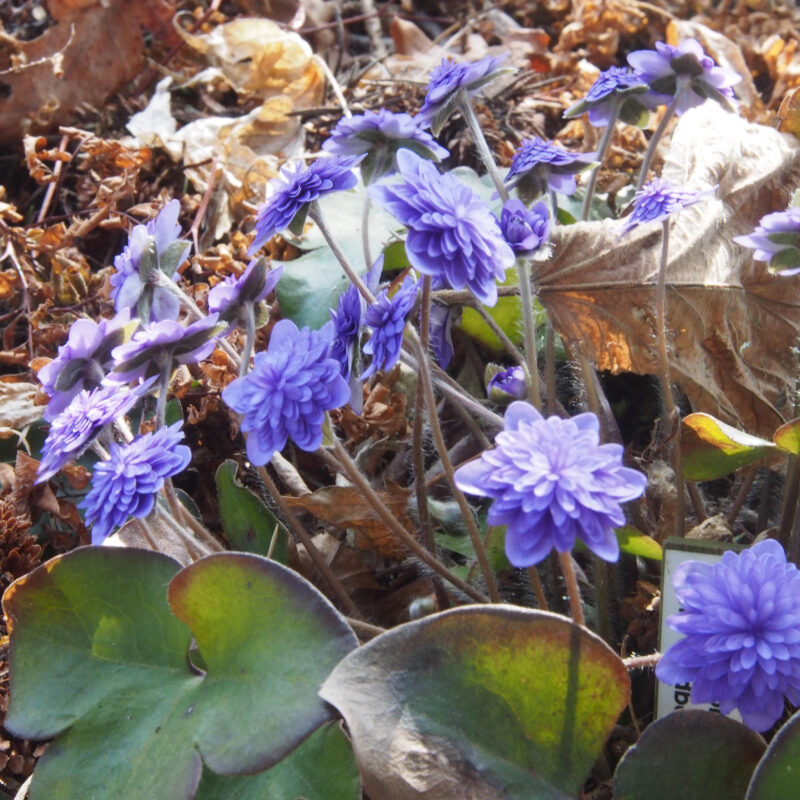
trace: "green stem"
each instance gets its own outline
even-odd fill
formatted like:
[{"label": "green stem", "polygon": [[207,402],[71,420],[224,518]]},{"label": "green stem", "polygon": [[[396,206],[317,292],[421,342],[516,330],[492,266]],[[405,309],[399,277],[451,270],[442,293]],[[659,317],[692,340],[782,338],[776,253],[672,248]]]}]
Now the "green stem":
[{"label": "green stem", "polygon": [[509,194],[505,186],[476,114],[466,94],[461,89],[459,100],[459,107],[469,128],[473,141],[478,150],[481,159],[503,203],[508,202]]},{"label": "green stem", "polygon": [[419,372],[419,377],[424,393],[434,440],[445,474],[453,495],[457,502],[466,525],[492,602],[501,602],[494,574],[482,539],[467,499],[455,482],[455,472],[440,425],[436,409],[436,403],[426,354],[419,339],[414,334],[412,341],[415,347],[421,368]]},{"label": "green stem", "polygon": [[537,409],[541,410],[542,406],[540,382],[535,334],[535,322],[533,312],[533,298],[531,288],[531,276],[530,259],[522,258],[517,260],[520,295],[520,299],[524,326],[525,352],[525,362],[527,369],[527,379],[529,400]]},{"label": "green stem", "polygon": [[344,447],[338,440],[334,438],[334,452],[347,476],[378,514],[380,518],[407,548],[411,553],[463,593],[480,603],[486,603],[488,598],[453,573],[424,548],[416,540],[395,517],[363,475]]},{"label": "green stem", "polygon": [[662,221],[662,246],[656,288],[656,342],[660,364],[659,376],[662,390],[669,434],[672,438],[672,464],[675,475],[676,488],[677,536],[684,536],[686,515],[685,502],[685,488],[680,441],[680,424],[679,411],[674,401],[671,378],[667,341],[666,296],[666,271],[668,260],[669,236],[669,218]]},{"label": "green stem", "polygon": [[648,145],[637,182],[636,187],[637,192],[641,189],[646,180],[649,169],[654,156],[656,148],[675,112],[684,93],[689,86],[688,78],[679,78],[676,92]]},{"label": "green stem", "polygon": [[588,220],[591,201],[594,191],[599,171],[611,141],[612,135],[618,119],[621,107],[621,102],[616,102],[612,107],[609,117],[608,123],[603,133],[598,150],[598,165],[591,170],[586,188],[586,193],[583,202],[581,212],[581,220],[584,221]]}]

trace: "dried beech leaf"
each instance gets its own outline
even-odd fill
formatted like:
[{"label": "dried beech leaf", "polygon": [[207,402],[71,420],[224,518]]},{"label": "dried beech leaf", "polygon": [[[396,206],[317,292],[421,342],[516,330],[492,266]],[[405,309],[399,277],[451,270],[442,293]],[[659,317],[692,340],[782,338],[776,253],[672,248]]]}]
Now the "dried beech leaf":
[{"label": "dried beech leaf", "polygon": [[0,438],[8,438],[14,436],[21,436],[21,430],[42,417],[42,408],[35,405],[34,399],[39,390],[38,384],[28,383],[12,383],[0,382]]},{"label": "dried beech leaf", "polygon": [[167,24],[174,14],[174,9],[163,0],[141,0],[137,2],[122,0],[95,0],[91,3],[59,2],[57,14],[52,11],[53,2],[47,5],[59,22],[31,41],[19,41],[7,35],[3,36],[5,58],[0,66],[6,69],[2,77],[5,90],[0,126],[0,141],[18,140],[21,134],[46,131],[65,121],[71,111],[83,103],[100,108],[108,97],[136,76],[144,66],[142,26],[163,35],[170,32]]},{"label": "dried beech leaf", "polygon": [[[356,532],[356,543],[360,549],[372,548],[385,557],[401,559],[406,555],[406,549],[380,519],[374,509],[368,503],[360,491],[351,487],[330,486],[320,489],[311,494],[306,494],[299,497],[285,497],[289,507],[302,509],[331,524],[341,528],[353,528]],[[414,527],[407,510],[408,492],[397,489],[394,493],[377,492],[395,516],[407,530],[413,531]]]},{"label": "dried beech leaf", "polygon": [[[718,186],[712,197],[678,213],[671,222],[667,286],[668,321],[672,376],[688,396],[695,411],[705,411],[753,434],[768,437],[784,420],[781,409],[794,390],[796,360],[792,353],[800,323],[800,300],[794,279],[770,273],[763,262],[754,262],[751,251],[733,243],[732,237],[751,232],[764,214],[785,208],[800,179],[800,143],[793,137],[750,123],[710,102],[683,115],[674,130],[663,176],[680,185],[700,192]],[[655,349],[654,290],[661,247],[661,224],[641,225],[622,238],[620,221],[598,221],[557,227],[553,237],[553,257],[537,265],[536,288],[556,328],[570,345],[579,347],[602,370],[655,374],[659,368]]]}]

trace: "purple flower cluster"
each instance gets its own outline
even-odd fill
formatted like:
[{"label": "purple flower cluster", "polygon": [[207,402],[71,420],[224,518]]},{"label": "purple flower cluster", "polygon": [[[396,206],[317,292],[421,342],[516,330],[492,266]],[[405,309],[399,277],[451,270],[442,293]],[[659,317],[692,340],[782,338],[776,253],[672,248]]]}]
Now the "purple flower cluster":
[{"label": "purple flower cluster", "polygon": [[729,108],[734,108],[734,96],[732,87],[741,81],[741,76],[716,64],[713,59],[706,55],[701,45],[695,39],[686,39],[676,46],[660,42],[655,43],[655,50],[641,50],[630,53],[627,59],[629,64],[649,86],[651,91],[647,102],[658,103],[669,103],[680,93],[675,113],[679,115],[711,98]]},{"label": "purple flower cluster", "polygon": [[348,401],[351,392],[341,374],[339,362],[330,356],[332,324],[328,324],[318,331],[300,330],[289,320],[281,320],[273,327],[267,352],[256,353],[252,371],[229,384],[223,391],[223,399],[233,410],[244,415],[242,430],[247,433],[247,455],[254,465],[265,465],[290,437],[299,448],[308,451],[316,450],[321,444],[325,411],[339,407]]},{"label": "purple flower cluster", "polygon": [[372,360],[369,366],[360,376],[360,380],[365,380],[380,370],[389,371],[397,363],[402,345],[405,319],[415,304],[418,286],[413,278],[407,276],[403,283],[393,296],[389,299],[388,290],[384,290],[367,310],[365,320],[366,325],[372,328],[372,334],[364,349],[365,354],[372,355]]},{"label": "purple flower cluster", "polygon": [[51,398],[43,416],[46,421],[51,421],[64,410],[78,393],[100,386],[112,364],[111,350],[123,343],[125,326],[130,323],[129,309],[124,309],[112,319],[103,319],[98,323],[88,319],[80,319],[74,322],[70,328],[67,342],[58,348],[58,357],[39,370],[37,377],[43,389]]},{"label": "purple flower cluster", "polygon": [[356,185],[358,179],[352,169],[358,164],[359,158],[342,157],[319,158],[306,167],[297,164],[294,169],[288,166],[282,169],[281,178],[271,182],[272,193],[265,204],[258,212],[255,227],[256,236],[248,250],[248,255],[252,255],[276,234],[288,228],[298,236],[301,232],[311,203],[332,192],[350,189]]},{"label": "purple flower cluster", "polygon": [[112,295],[117,311],[132,309],[144,322],[178,318],[180,307],[177,296],[167,288],[158,285],[158,274],[163,273],[175,282],[179,276],[178,269],[188,256],[192,244],[179,239],[181,230],[177,222],[181,203],[176,199],[166,204],[156,217],[144,225],[136,225],[130,233],[128,243],[114,261],[116,272],[111,277]]},{"label": "purple flower cluster", "polygon": [[640,124],[654,104],[650,95],[648,84],[642,75],[629,69],[612,66],[600,75],[583,99],[565,111],[563,116],[567,119],[573,119],[587,112],[590,123],[596,127],[603,127],[609,124],[612,119],[619,119],[629,124]]},{"label": "purple flower cluster", "polygon": [[523,142],[512,158],[512,164],[505,181],[509,189],[517,188],[520,197],[528,204],[549,190],[567,195],[574,193],[576,189],[575,174],[592,166],[597,158],[597,153],[573,153],[547,142],[538,137]]},{"label": "purple flower cluster", "polygon": [[453,113],[463,95],[466,100],[504,71],[502,65],[508,55],[504,54],[496,57],[488,56],[473,62],[458,63],[446,58],[432,71],[424,103],[416,118],[420,125],[431,128],[434,134],[438,134],[449,116]]},{"label": "purple flower cluster", "polygon": [[758,731],[768,730],[783,714],[785,696],[794,705],[800,704],[800,570],[788,561],[780,544],[773,540],[765,540],[738,554],[728,551],[716,565],[688,560],[676,570],[673,583],[683,611],[666,619],[669,625],[684,636],[663,655],[656,668],[657,678],[668,684],[692,683],[691,698],[694,703],[719,702],[723,715],[738,709],[747,725]]},{"label": "purple flower cluster", "polygon": [[526,567],[542,561],[554,548],[560,552],[571,551],[578,537],[600,557],[608,561],[617,561],[620,546],[613,530],[626,521],[620,503],[641,497],[647,482],[646,475],[622,465],[623,448],[616,444],[599,444],[599,424],[595,414],[585,413],[566,420],[555,416],[546,419],[529,403],[519,401],[511,403],[506,412],[504,430],[496,436],[496,447],[456,470],[456,485],[469,494],[494,498],[488,517],[489,525],[507,525],[505,548],[510,562],[517,567]]},{"label": "purple flower cluster", "polygon": [[518,256],[530,255],[547,242],[550,232],[550,217],[547,204],[543,201],[536,203],[529,210],[520,200],[510,199],[504,204],[501,214],[500,225],[504,238]]},{"label": "purple flower cluster", "polygon": [[332,321],[334,328],[334,335],[331,347],[331,356],[339,361],[342,376],[348,381],[350,380],[354,350],[360,335],[364,310],[364,303],[356,286],[351,284],[339,297],[336,311],[330,311]]},{"label": "purple flower cluster", "polygon": [[182,421],[172,425],[140,436],[131,443],[123,446],[114,443],[110,444],[110,460],[97,463],[93,469],[92,487],[80,505],[86,512],[86,522],[92,525],[92,544],[99,546],[115,527],[121,526],[129,517],[144,518],[153,510],[156,494],[162,487],[166,479],[182,471],[191,461],[191,450],[180,443],[184,436],[181,430]]},{"label": "purple flower cluster", "polygon": [[504,240],[497,222],[485,202],[450,174],[440,174],[434,165],[407,150],[400,150],[397,157],[402,182],[372,187],[371,192],[408,230],[405,246],[410,263],[418,272],[438,278],[449,287],[456,289],[468,288],[482,303],[493,307],[497,299],[497,280],[504,280],[506,270],[514,265],[514,253]]},{"label": "purple flower cluster", "polygon": [[763,217],[752,234],[734,237],[734,241],[743,246],[754,249],[753,259],[768,262],[771,269],[787,276],[800,274],[800,207],[790,207],[786,211],[772,213]]},{"label": "purple flower cluster", "polygon": [[622,235],[626,235],[638,225],[663,220],[675,212],[699,202],[710,192],[696,193],[682,190],[662,178],[655,178],[647,184],[637,193],[634,201],[632,213],[627,217],[623,228]]},{"label": "purple flower cluster", "polygon": [[418,119],[406,113],[393,113],[385,109],[377,111],[367,111],[361,115],[342,118],[333,130],[330,138],[323,143],[323,149],[338,156],[363,156],[360,167],[364,183],[368,184],[397,170],[396,155],[398,150],[406,148],[427,159],[438,161],[449,156],[449,151],[437,143],[431,135],[423,129]]}]

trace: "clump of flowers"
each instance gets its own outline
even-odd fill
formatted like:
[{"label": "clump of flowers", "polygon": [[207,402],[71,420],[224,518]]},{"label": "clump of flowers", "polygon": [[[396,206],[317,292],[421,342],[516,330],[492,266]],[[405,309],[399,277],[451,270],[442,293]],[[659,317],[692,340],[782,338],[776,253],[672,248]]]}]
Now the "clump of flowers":
[{"label": "clump of flowers", "polygon": [[516,188],[523,202],[530,203],[549,191],[568,195],[573,194],[577,187],[574,175],[592,166],[597,158],[597,153],[573,153],[537,137],[523,142],[513,157],[511,167],[506,177],[506,185],[509,190]]},{"label": "clump of flowers", "polygon": [[432,71],[424,103],[416,118],[420,125],[430,128],[436,136],[446,121],[462,101],[472,96],[484,86],[498,77],[504,70],[502,66],[507,56],[505,54],[496,57],[488,56],[478,61],[459,63],[446,58]]},{"label": "clump of flowers", "polygon": [[86,522],[92,525],[92,544],[99,545],[117,527],[121,526],[129,517],[144,518],[152,511],[156,495],[161,489],[166,479],[184,470],[191,460],[191,449],[180,443],[183,438],[182,421],[143,435],[126,445],[111,443],[108,461],[102,461],[96,464],[93,471],[92,487],[80,505],[86,512]]},{"label": "clump of flowers", "polygon": [[192,243],[179,239],[181,230],[177,222],[181,204],[176,198],[165,205],[156,218],[143,225],[136,225],[130,233],[128,243],[114,261],[116,271],[111,277],[112,295],[117,311],[132,309],[143,322],[177,319],[180,309],[180,302],[176,294],[167,286],[161,285],[161,273],[173,282],[179,279],[179,269],[188,256]]},{"label": "clump of flowers", "polygon": [[790,207],[786,211],[772,213],[763,217],[752,234],[734,237],[734,241],[743,246],[754,249],[753,259],[768,262],[770,269],[787,276],[800,274],[800,207]]},{"label": "clump of flowers", "polygon": [[497,221],[484,201],[450,174],[440,174],[434,165],[407,150],[400,150],[397,157],[402,182],[372,187],[371,192],[408,230],[405,246],[411,265],[421,274],[434,276],[453,289],[467,288],[483,303],[492,307],[498,298],[496,281],[504,279],[506,270],[514,265],[514,253],[503,238]]},{"label": "clump of flowers", "polygon": [[765,540],[740,553],[726,552],[719,563],[685,562],[675,572],[673,583],[683,610],[667,619],[668,625],[685,636],[663,655],[656,668],[657,678],[668,684],[692,683],[691,698],[694,703],[718,702],[724,715],[738,708],[746,725],[758,731],[768,730],[783,714],[785,697],[794,705],[800,704],[800,574],[795,565],[787,561],[782,547],[775,540]]},{"label": "clump of flowers", "polygon": [[667,219],[674,212],[695,204],[707,196],[710,192],[697,193],[680,189],[665,179],[655,178],[640,189],[635,196],[632,213],[626,218],[623,228],[622,235],[626,235],[638,225]]},{"label": "clump of flowers", "polygon": [[399,149],[406,148],[427,159],[438,161],[449,156],[449,151],[440,145],[421,125],[419,119],[405,113],[393,113],[385,109],[367,111],[363,114],[342,118],[333,130],[330,138],[323,143],[323,149],[338,156],[363,156],[359,166],[365,185],[397,170],[396,155]]},{"label": "clump of flowers", "polygon": [[301,234],[311,203],[332,192],[350,189],[356,185],[358,179],[352,169],[359,163],[359,158],[345,157],[318,158],[307,167],[299,165],[283,167],[280,178],[271,182],[272,193],[257,214],[255,229],[256,236],[248,250],[248,255],[252,255],[277,233],[287,228],[297,235]]},{"label": "clump of flowers", "polygon": [[650,100],[660,103],[675,102],[674,113],[679,115],[711,98],[728,108],[734,109],[734,96],[732,87],[741,81],[741,76],[730,70],[719,66],[704,51],[701,45],[695,39],[686,39],[676,46],[660,42],[655,43],[655,50],[641,50],[630,53],[627,58],[629,64],[651,89]]},{"label": "clump of flowers", "polygon": [[368,368],[360,376],[360,380],[365,380],[379,370],[387,371],[393,368],[399,359],[405,325],[405,319],[414,306],[417,294],[417,282],[408,275],[400,287],[390,299],[388,290],[384,290],[367,310],[365,318],[366,325],[372,328],[372,334],[364,349],[365,354],[372,355],[372,360]]},{"label": "clump of flowers", "polygon": [[312,451],[320,447],[325,412],[344,405],[350,397],[350,389],[341,374],[339,361],[331,356],[332,324],[328,323],[320,331],[300,330],[289,320],[281,320],[273,327],[267,351],[255,353],[253,370],[245,376],[236,379],[223,390],[223,399],[233,410],[244,415],[241,428],[247,435],[247,455],[254,465],[264,465],[291,439],[301,450]]},{"label": "clump of flowers", "polygon": [[128,309],[124,309],[112,319],[102,319],[98,324],[90,319],[79,319],[71,325],[67,342],[58,348],[58,356],[38,371],[37,376],[44,390],[51,398],[43,416],[46,421],[51,421],[66,408],[74,397],[82,391],[99,387],[112,365],[111,351],[123,343],[126,327],[131,321]]},{"label": "clump of flowers", "polygon": [[510,404],[506,412],[504,430],[496,436],[495,447],[456,470],[456,485],[465,492],[494,499],[488,515],[489,525],[507,525],[505,546],[508,559],[515,567],[526,567],[541,562],[554,548],[560,552],[569,552],[580,538],[595,554],[608,561],[617,561],[620,546],[613,530],[626,520],[620,504],[643,495],[647,481],[645,474],[622,465],[623,448],[618,444],[599,444],[599,424],[595,414],[587,413],[566,419],[553,416],[546,419],[529,403],[518,401]]},{"label": "clump of flowers", "polygon": [[629,69],[613,66],[601,73],[584,98],[564,112],[564,118],[573,119],[587,112],[590,123],[596,127],[605,127],[619,119],[629,124],[639,125],[646,118],[653,103],[646,80],[639,74]]}]

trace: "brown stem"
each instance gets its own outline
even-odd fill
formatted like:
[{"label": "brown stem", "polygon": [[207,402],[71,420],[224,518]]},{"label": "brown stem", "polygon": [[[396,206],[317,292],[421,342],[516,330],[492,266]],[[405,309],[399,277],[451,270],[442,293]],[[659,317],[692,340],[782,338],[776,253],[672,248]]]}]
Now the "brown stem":
[{"label": "brown stem", "polygon": [[572,563],[572,558],[570,552],[558,552],[559,560],[566,584],[569,599],[571,614],[574,622],[581,625],[585,624],[584,614],[576,575]]},{"label": "brown stem", "polygon": [[538,605],[541,610],[549,611],[549,607],[541,580],[535,565],[528,566],[528,572]]}]

